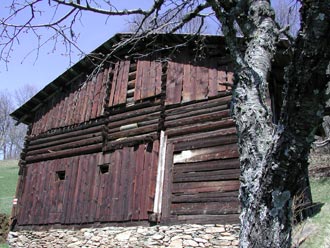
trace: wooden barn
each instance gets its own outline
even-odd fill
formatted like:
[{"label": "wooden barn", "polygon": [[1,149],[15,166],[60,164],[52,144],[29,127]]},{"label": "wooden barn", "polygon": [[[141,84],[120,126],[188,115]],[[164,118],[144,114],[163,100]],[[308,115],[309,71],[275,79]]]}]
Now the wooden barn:
[{"label": "wooden barn", "polygon": [[[230,115],[231,88],[233,81],[233,67],[222,37],[169,34],[159,34],[125,44],[130,34],[117,34],[53,81],[22,106],[11,114],[14,119],[29,126],[24,149],[21,156],[19,178],[16,195],[17,203],[13,209],[13,217],[16,229],[56,226],[109,225],[139,225],[183,223],[238,223],[240,205],[238,200],[239,178],[239,167],[236,130]],[[281,77],[281,68],[274,63],[273,82],[279,81]]]}]

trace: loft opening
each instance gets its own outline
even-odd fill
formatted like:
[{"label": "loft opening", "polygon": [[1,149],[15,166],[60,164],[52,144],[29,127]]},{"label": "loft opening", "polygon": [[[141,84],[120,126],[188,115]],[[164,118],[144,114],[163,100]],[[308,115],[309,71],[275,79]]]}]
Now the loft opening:
[{"label": "loft opening", "polygon": [[56,171],[56,181],[61,181],[65,180],[65,176],[66,174],[64,170],[60,171]]},{"label": "loft opening", "polygon": [[100,174],[105,174],[109,173],[109,164],[101,164],[103,165],[99,165],[99,168]]}]

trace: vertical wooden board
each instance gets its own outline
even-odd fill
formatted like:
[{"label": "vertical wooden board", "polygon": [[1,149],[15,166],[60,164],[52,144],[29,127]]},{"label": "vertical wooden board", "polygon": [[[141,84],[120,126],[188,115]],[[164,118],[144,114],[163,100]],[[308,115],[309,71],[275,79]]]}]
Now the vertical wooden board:
[{"label": "vertical wooden board", "polygon": [[120,187],[120,181],[122,165],[121,163],[122,159],[122,150],[116,150],[114,153],[114,167],[113,165],[114,170],[112,176],[113,182],[111,192],[110,215],[110,217],[109,215],[111,221],[118,221],[119,219],[118,217],[121,210],[118,207],[120,199],[120,191],[119,193]]},{"label": "vertical wooden board", "polygon": [[102,102],[101,95],[103,79],[105,71],[100,71],[98,75],[97,80],[96,88],[94,92],[94,97],[93,95],[94,100],[92,108],[92,118],[96,118],[98,115],[98,109],[100,104],[101,106]]},{"label": "vertical wooden board", "polygon": [[20,204],[20,211],[18,220],[19,224],[27,224],[28,214],[27,215],[28,207],[27,203],[28,199],[30,190],[29,187],[30,183],[29,183],[31,179],[30,176],[31,165],[29,166],[27,166],[26,170],[24,186],[23,187],[21,197],[19,204]]},{"label": "vertical wooden board", "polygon": [[218,90],[219,92],[224,91],[226,91],[226,87],[225,84],[227,81],[227,76],[225,71],[223,67],[220,67],[218,70]]},{"label": "vertical wooden board", "polygon": [[205,99],[207,98],[208,90],[208,68],[200,65],[197,68],[197,73],[196,92],[196,99],[193,100],[200,100]]},{"label": "vertical wooden board", "polygon": [[[97,179],[95,180],[97,181],[99,186],[98,187],[96,183],[95,186],[99,188],[94,190],[98,192],[99,193],[95,195],[96,201],[97,199],[95,218],[98,221],[103,221],[107,220],[108,215],[106,214],[108,210],[107,209],[109,206],[106,204],[107,200],[106,198],[107,196],[105,192],[105,188],[107,184],[106,182],[111,175],[110,172],[110,167],[109,169],[109,173],[107,174],[101,174],[99,170],[99,168],[96,174]],[[98,157],[98,165],[99,165],[110,162],[110,154],[108,153],[103,155],[100,153]],[[110,185],[107,186],[110,187]]]},{"label": "vertical wooden board", "polygon": [[124,61],[119,61],[118,72],[116,79],[115,86],[116,84],[116,89],[114,93],[113,105],[112,106],[119,104],[120,97],[120,93],[123,81],[124,69],[125,64]]},{"label": "vertical wooden board", "polygon": [[59,98],[60,103],[58,107],[58,111],[56,117],[55,115],[56,119],[56,127],[60,127],[61,126],[62,114],[64,110],[65,97],[65,93],[62,92],[58,94],[60,94],[60,100]]},{"label": "vertical wooden board", "polygon": [[143,172],[142,176],[143,180],[142,187],[142,191],[141,204],[140,202],[141,208],[141,212],[140,219],[147,220],[148,218],[148,201],[149,197],[148,193],[149,185],[151,182],[150,178],[152,167],[152,151],[148,151],[146,146],[149,144],[146,144],[145,146],[144,155]]},{"label": "vertical wooden board", "polygon": [[71,220],[68,221],[71,223],[75,223],[78,207],[78,200],[80,188],[81,179],[82,177],[82,173],[83,173],[81,168],[82,166],[82,160],[83,160],[82,156],[79,156],[79,159],[77,159],[76,167],[76,171],[75,180],[73,186],[73,190],[72,197],[71,202],[72,200],[72,205],[70,211],[70,215],[66,218]]},{"label": "vertical wooden board", "polygon": [[146,60],[144,61],[143,74],[142,86],[141,95],[141,99],[142,99],[154,96],[155,94],[155,62],[153,61]]},{"label": "vertical wooden board", "polygon": [[68,209],[68,205],[69,205],[71,200],[70,195],[70,186],[72,182],[72,170],[74,166],[70,162],[70,160],[74,160],[71,158],[63,158],[61,161],[65,170],[66,176],[65,174],[65,179],[63,191],[63,200],[62,204],[63,204],[61,217],[60,222],[63,224],[67,223],[65,218],[67,214]]},{"label": "vertical wooden board", "polygon": [[23,215],[24,222],[22,223],[26,224],[29,224],[29,217],[32,205],[33,193],[33,185],[34,175],[33,177],[34,172],[34,168],[35,162],[34,164],[30,164],[27,169],[27,178],[25,190],[24,207],[24,213],[23,211],[24,217]]},{"label": "vertical wooden board", "polygon": [[47,130],[52,129],[53,127],[53,119],[55,110],[54,107],[55,106],[54,103],[55,105],[54,99],[55,101],[55,96],[53,96],[49,101],[48,105],[47,103],[49,115],[48,126]]},{"label": "vertical wooden board", "polygon": [[103,71],[101,71],[97,74],[96,78],[96,82],[94,84],[94,89],[95,87],[93,94],[93,100],[91,108],[91,119],[93,119],[97,117],[97,112],[98,106],[100,99],[99,100],[101,87],[103,76]]},{"label": "vertical wooden board", "polygon": [[[65,181],[67,180],[65,177],[65,180],[57,181],[56,184],[56,192],[55,190],[56,198],[56,203],[57,209],[56,207],[55,223],[61,223],[63,211],[64,190],[65,186]],[[62,158],[59,166],[59,164],[54,165],[56,166],[56,170],[65,170],[66,167],[64,163]]]},{"label": "vertical wooden board", "polygon": [[[234,78],[234,73],[230,71],[227,71],[227,83],[231,84],[232,86]],[[227,90],[231,90],[231,86],[227,86]]]},{"label": "vertical wooden board", "polygon": [[83,99],[81,99],[81,109],[79,123],[81,123],[85,121],[86,111],[87,113],[88,94],[89,82],[85,81],[82,86],[81,89],[83,92]]},{"label": "vertical wooden board", "polygon": [[[53,177],[51,177],[51,179],[49,182],[49,188],[48,195],[49,193],[48,210],[48,223],[52,224],[54,222],[53,218],[53,214],[55,211],[55,205],[54,194],[55,176]],[[55,171],[55,169],[53,161],[50,161],[49,165],[48,163],[48,167],[52,174],[54,175]]]},{"label": "vertical wooden board", "polygon": [[62,98],[60,94],[58,93],[57,93],[54,98],[55,98],[55,104],[54,109],[53,122],[52,124],[53,128],[57,128],[58,118],[60,109],[61,99]]},{"label": "vertical wooden board", "polygon": [[84,99],[82,87],[81,85],[77,85],[76,90],[77,97],[75,103],[75,107],[74,112],[72,118],[72,122],[76,124],[79,123],[80,123],[80,121],[82,109],[81,107],[83,99]]},{"label": "vertical wooden board", "polygon": [[78,206],[77,211],[78,215],[76,217],[76,223],[84,223],[85,215],[85,205],[87,201],[88,187],[87,180],[88,182],[88,163],[89,155],[83,155],[82,157],[82,161],[80,169],[82,170],[81,182],[80,187],[80,193],[78,197]]},{"label": "vertical wooden board", "polygon": [[107,86],[109,78],[109,73],[111,72],[111,68],[105,68],[103,75],[102,83],[101,86],[100,97],[100,101],[98,106],[97,117],[101,116],[104,112],[105,99],[106,97]]},{"label": "vertical wooden board", "polygon": [[72,217],[74,210],[73,208],[74,204],[75,187],[78,173],[79,163],[79,158],[78,156],[76,157],[72,157],[67,159],[68,171],[68,177],[69,181],[67,186],[68,186],[66,194],[67,196],[67,200],[64,204],[65,208],[62,217],[62,223],[66,224],[71,223]]},{"label": "vertical wooden board", "polygon": [[113,76],[111,84],[111,88],[110,93],[108,106],[111,107],[114,105],[114,99],[116,92],[116,87],[118,86],[116,86],[118,75],[119,70],[119,66],[120,62],[116,62],[115,67],[113,72]]},{"label": "vertical wooden board", "polygon": [[27,211],[28,209],[27,204],[28,196],[29,188],[30,174],[30,170],[31,166],[27,166],[26,170],[25,179],[21,195],[21,198],[19,203],[20,205],[20,210],[18,219],[18,223],[23,225],[27,223]]},{"label": "vertical wooden board", "polygon": [[74,92],[72,88],[74,87],[71,85],[69,86],[71,86],[69,90],[71,91],[68,93],[67,102],[66,113],[64,119],[65,119],[64,124],[64,126],[67,126],[71,124],[71,117],[73,113],[73,108]]},{"label": "vertical wooden board", "polygon": [[37,171],[37,167],[38,163],[36,163],[31,166],[30,175],[31,179],[30,184],[30,190],[28,198],[27,205],[26,205],[29,209],[27,215],[28,213],[28,224],[32,224],[33,222],[34,215],[33,210],[34,200],[35,202],[36,187],[35,183],[37,179],[37,175],[36,177]]},{"label": "vertical wooden board", "polygon": [[129,152],[128,157],[129,155],[128,161],[129,167],[127,173],[127,185],[128,183],[127,192],[127,207],[126,216],[124,216],[125,220],[132,220],[133,211],[134,209],[133,208],[134,188],[134,180],[136,167],[135,164],[135,158],[134,147],[129,147]]},{"label": "vertical wooden board", "polygon": [[159,140],[155,140],[153,143],[153,146],[151,160],[151,169],[149,182],[148,197],[148,207],[147,211],[152,212],[154,203],[155,192],[157,175],[158,164],[159,146]]},{"label": "vertical wooden board", "polygon": [[218,73],[216,65],[216,63],[215,59],[212,59],[210,62],[209,66],[210,66],[208,70],[209,70],[208,85],[208,97],[216,96],[218,93]]},{"label": "vertical wooden board", "polygon": [[61,127],[65,125],[66,113],[67,113],[68,103],[68,96],[69,96],[68,92],[64,92],[63,95],[64,93],[63,105],[62,112],[61,110],[60,122],[58,126]]},{"label": "vertical wooden board", "polygon": [[193,79],[191,73],[191,69],[193,66],[188,63],[188,61],[184,64],[184,68],[183,73],[184,73],[183,78],[183,83],[182,98],[182,102],[188,102],[194,99],[194,95],[193,97],[194,92],[192,89],[194,84],[193,83],[194,77]]},{"label": "vertical wooden board", "polygon": [[178,63],[170,61],[168,63],[167,77],[166,90],[166,100],[165,104],[168,105],[178,103],[182,102],[181,101],[182,86],[183,76],[183,64]]},{"label": "vertical wooden board", "polygon": [[128,178],[129,170],[130,148],[125,146],[122,150],[122,158],[121,162],[119,183],[118,196],[121,199],[118,199],[118,203],[117,207],[118,209],[118,213],[117,220],[119,221],[123,221],[127,220],[126,218],[128,210],[128,206],[127,202],[128,200],[128,196],[129,180],[128,182],[129,176]]},{"label": "vertical wooden board", "polygon": [[69,104],[69,112],[67,116],[67,121],[66,125],[70,126],[70,125],[74,124],[74,117],[76,113],[76,105],[78,94],[79,94],[76,89],[76,82],[73,82],[71,85],[70,101]]},{"label": "vertical wooden board", "polygon": [[90,155],[85,155],[85,161],[86,159],[85,168],[85,178],[83,186],[84,195],[83,193],[81,212],[82,212],[81,217],[81,223],[88,223],[89,219],[89,216],[92,205],[91,206],[91,201],[93,189],[91,181],[92,181],[95,175],[96,168],[93,156],[93,154],[88,154]]},{"label": "vertical wooden board", "polygon": [[135,162],[136,164],[135,181],[134,197],[133,204],[133,210],[134,208],[133,215],[133,220],[140,220],[141,214],[141,199],[145,193],[146,192],[142,192],[143,186],[143,179],[144,151],[144,144],[141,144],[135,152]]},{"label": "vertical wooden board", "polygon": [[93,222],[95,214],[95,205],[93,201],[94,189],[94,185],[96,176],[97,168],[96,159],[96,155],[94,154],[90,154],[89,156],[88,169],[87,173],[88,177],[87,184],[87,201],[85,202],[84,213],[85,217],[84,222],[88,223],[89,222]]},{"label": "vertical wooden board", "polygon": [[162,221],[165,221],[170,218],[170,207],[171,203],[172,183],[172,177],[173,161],[173,157],[174,145],[170,143],[167,144],[166,154],[164,178],[163,190],[162,197]]},{"label": "vertical wooden board", "polygon": [[126,103],[127,91],[127,87],[129,74],[130,62],[129,60],[125,60],[127,61],[122,61],[123,67],[122,78],[120,84],[119,93],[118,104],[122,104]]},{"label": "vertical wooden board", "polygon": [[30,211],[29,218],[29,224],[36,224],[35,222],[37,203],[38,199],[39,183],[40,182],[39,177],[39,163],[35,163],[33,167],[33,182],[32,180],[33,187],[32,185],[33,193],[31,199]]},{"label": "vertical wooden board", "polygon": [[44,196],[45,194],[43,188],[44,190],[44,185],[46,184],[45,179],[45,174],[46,170],[44,168],[44,162],[40,162],[38,165],[38,179],[37,200],[35,208],[35,224],[40,224],[41,221],[42,223],[42,217],[41,215],[43,210],[44,200]]},{"label": "vertical wooden board", "polygon": [[136,80],[134,95],[134,100],[137,101],[141,99],[142,82],[143,80],[144,65],[144,61],[142,60],[138,60],[137,63]]},{"label": "vertical wooden board", "polygon": [[155,75],[156,73],[155,78],[155,95],[157,95],[161,94],[162,78],[162,62],[160,61],[154,61],[155,65]]},{"label": "vertical wooden board", "polygon": [[87,108],[86,116],[85,117],[85,121],[87,121],[91,119],[92,110],[93,102],[96,100],[93,97],[95,89],[97,78],[97,76],[94,76],[90,81],[89,83],[91,86],[89,90],[88,96],[89,100]]},{"label": "vertical wooden board", "polygon": [[91,223],[96,221],[97,201],[99,186],[99,173],[98,162],[97,160],[98,154],[94,154],[90,156],[89,169],[91,176],[90,174],[89,183],[89,193],[88,204],[88,208],[86,212],[87,216],[86,221],[87,222]]},{"label": "vertical wooden board", "polygon": [[43,167],[44,165],[45,171],[45,184],[43,189],[44,193],[43,206],[43,210],[41,216],[42,220],[41,224],[46,224],[49,222],[49,218],[50,204],[51,203],[50,198],[50,189],[52,180],[54,175],[52,170],[51,169],[50,163],[49,163],[45,161]]}]

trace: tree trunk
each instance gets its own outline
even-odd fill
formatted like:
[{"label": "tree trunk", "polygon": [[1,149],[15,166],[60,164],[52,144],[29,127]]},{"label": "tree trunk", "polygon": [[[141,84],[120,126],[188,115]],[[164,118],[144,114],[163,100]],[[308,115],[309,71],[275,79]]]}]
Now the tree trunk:
[{"label": "tree trunk", "polygon": [[[298,37],[294,46],[294,51],[291,63],[286,73],[287,84],[280,123],[272,132],[264,132],[258,135],[258,129],[271,127],[267,124],[267,118],[259,118],[263,110],[257,100],[251,100],[255,91],[244,88],[248,82],[238,82],[234,112],[239,133],[239,145],[241,153],[241,188],[240,195],[243,208],[241,219],[242,224],[240,237],[241,247],[291,247],[292,209],[292,197],[301,189],[302,185],[308,185],[308,173],[307,160],[311,144],[314,140],[315,131],[321,123],[326,99],[326,87],[329,80],[330,40],[329,34],[330,12],[330,3],[326,0],[321,1],[310,1],[309,4],[304,4],[302,9],[303,25],[302,33]],[[243,80],[241,72],[237,80]],[[252,57],[253,60],[261,60],[257,57]],[[258,80],[253,82],[258,84]],[[262,45],[261,41],[258,45]]]},{"label": "tree trunk", "polygon": [[[271,122],[271,111],[266,102],[268,87],[267,79],[279,35],[274,19],[274,15],[267,0],[249,0],[247,1],[209,1],[218,18],[222,21],[227,44],[236,63],[235,85],[233,95],[233,117],[236,123],[238,133],[241,170],[240,200],[242,205],[240,243],[241,247],[291,247],[292,211],[292,204],[293,196],[309,185],[308,176],[308,154],[317,126],[321,123],[325,101],[325,87],[328,80],[326,72],[329,61],[329,37],[330,31],[328,26],[330,14],[328,0],[305,2],[302,13],[303,21],[303,28],[294,46],[292,60],[286,74],[287,84],[285,90],[281,118],[277,126]],[[232,26],[236,20],[239,24],[247,41],[243,56],[235,43],[236,33]],[[308,188],[304,196],[309,202],[311,199],[310,192]],[[220,5],[223,8],[217,8],[216,4]],[[235,20],[234,15],[240,16]]]}]

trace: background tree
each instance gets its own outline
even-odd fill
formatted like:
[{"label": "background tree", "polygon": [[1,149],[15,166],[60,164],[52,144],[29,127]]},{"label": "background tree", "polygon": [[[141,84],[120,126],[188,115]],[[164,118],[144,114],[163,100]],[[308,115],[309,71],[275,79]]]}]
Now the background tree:
[{"label": "background tree", "polygon": [[[291,239],[291,212],[292,198],[302,186],[308,184],[306,177],[308,168],[307,158],[317,127],[321,124],[327,98],[326,89],[330,75],[330,2],[326,0],[301,0],[301,27],[295,40],[289,39],[290,45],[288,51],[290,62],[286,70],[282,109],[279,122],[275,125],[272,121],[272,111],[266,103],[268,88],[268,76],[280,36],[290,36],[285,28],[281,29],[275,21],[275,15],[269,0],[181,0],[177,1],[167,0],[154,0],[148,9],[120,9],[113,5],[111,1],[101,1],[87,0],[83,1],[57,0],[43,1],[35,0],[22,4],[13,0],[10,15],[0,21],[2,42],[0,55],[4,62],[8,61],[12,47],[24,32],[33,32],[40,41],[41,37],[37,31],[44,28],[54,32],[49,35],[57,42],[59,38],[68,48],[77,47],[74,27],[81,16],[87,12],[94,12],[107,16],[140,15],[141,20],[137,31],[125,44],[150,33],[155,33],[167,26],[166,32],[178,32],[188,23],[199,17],[201,21],[211,17],[220,25],[235,65],[235,82],[233,90],[233,117],[236,123],[239,143],[241,174],[240,198],[242,205],[240,243],[240,247],[290,247]],[[165,19],[168,13],[174,13],[180,9],[189,10],[179,19]],[[237,35],[238,30],[242,34],[245,46],[240,47]],[[14,19],[21,14],[26,14],[26,21],[18,23]],[[41,11],[52,17],[47,20],[43,19],[38,23]],[[147,21],[147,29],[141,30]],[[38,47],[44,43],[38,43]]]},{"label": "background tree", "polygon": [[9,91],[0,92],[0,148],[1,154],[3,159],[18,159],[20,155],[24,143],[24,139],[27,131],[27,126],[22,124],[16,125],[13,119],[8,115],[12,112],[18,107],[25,103],[29,99],[34,95],[37,91],[36,87],[26,84],[21,88],[17,90],[12,95]]}]

